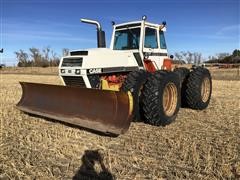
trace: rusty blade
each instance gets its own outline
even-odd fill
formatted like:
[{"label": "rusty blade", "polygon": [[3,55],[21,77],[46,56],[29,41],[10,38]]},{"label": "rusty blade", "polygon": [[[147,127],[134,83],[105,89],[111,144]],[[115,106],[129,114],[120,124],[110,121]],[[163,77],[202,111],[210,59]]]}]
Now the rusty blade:
[{"label": "rusty blade", "polygon": [[91,129],[105,133],[110,133],[118,135],[125,133],[128,129],[131,122],[131,114],[129,106],[129,100],[128,95],[122,92],[110,91],[64,86],[52,85],[33,83],[20,82],[23,91],[21,99],[17,105],[17,108],[25,112],[49,118],[65,122],[79,126]]}]

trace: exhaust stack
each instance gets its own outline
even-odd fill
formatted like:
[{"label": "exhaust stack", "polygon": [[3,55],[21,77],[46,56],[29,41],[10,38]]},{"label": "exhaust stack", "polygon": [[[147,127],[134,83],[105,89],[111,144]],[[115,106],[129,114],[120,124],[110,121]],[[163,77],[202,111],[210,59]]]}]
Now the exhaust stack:
[{"label": "exhaust stack", "polygon": [[95,25],[97,26],[97,44],[98,48],[105,48],[106,46],[105,36],[105,32],[103,31],[101,26],[99,22],[94,20],[86,19],[81,19],[81,22]]}]

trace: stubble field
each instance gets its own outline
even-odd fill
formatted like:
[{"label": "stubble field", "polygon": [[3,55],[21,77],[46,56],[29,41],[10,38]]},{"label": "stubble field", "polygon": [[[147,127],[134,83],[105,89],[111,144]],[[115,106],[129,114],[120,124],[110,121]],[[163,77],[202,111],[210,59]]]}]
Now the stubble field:
[{"label": "stubble field", "polygon": [[132,123],[128,132],[116,138],[101,136],[91,133],[80,128],[69,126],[56,122],[37,117],[30,116],[19,111],[15,107],[21,96],[21,88],[18,82],[23,81],[54,84],[61,84],[60,79],[56,76],[4,74],[0,74],[0,118],[1,122],[0,133],[0,179],[130,179],[228,179],[240,179],[240,81],[235,79],[221,80],[213,80],[213,92],[211,101],[209,107],[205,110],[201,111],[197,111],[189,109],[181,109],[175,122],[168,126],[164,127],[156,127],[141,123]]}]

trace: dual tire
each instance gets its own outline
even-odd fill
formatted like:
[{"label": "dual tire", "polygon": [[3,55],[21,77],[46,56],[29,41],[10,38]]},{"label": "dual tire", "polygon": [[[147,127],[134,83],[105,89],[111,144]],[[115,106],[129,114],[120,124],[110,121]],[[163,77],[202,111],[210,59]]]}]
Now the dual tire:
[{"label": "dual tire", "polygon": [[159,71],[151,74],[143,70],[140,70],[129,73],[127,78],[122,85],[121,90],[125,92],[130,91],[133,97],[133,121],[144,121],[149,124],[156,125],[156,126],[169,124],[175,119],[180,107],[180,98],[179,94],[180,90],[180,85],[178,76],[175,72]]},{"label": "dual tire", "polygon": [[143,103],[143,110],[144,112],[145,122],[152,125],[159,126],[161,125],[164,126],[169,124],[175,120],[180,107],[180,82],[179,78],[177,74],[173,72],[161,71],[157,71],[149,77],[144,87],[143,91],[143,95],[142,99]]},{"label": "dual tire", "polygon": [[144,120],[146,123],[157,126],[164,126],[169,124],[175,120],[180,107],[186,107],[200,110],[205,109],[208,105],[211,97],[212,87],[211,75],[207,69],[201,67],[197,67],[191,71],[185,68],[178,68],[173,72],[163,71],[161,70],[151,74],[143,70],[131,72],[123,84],[121,90],[126,92],[131,91],[133,98],[133,111],[134,121]]},{"label": "dual tire", "polygon": [[192,71],[186,68],[182,67],[175,69],[175,71],[179,76],[181,83],[181,107],[184,107],[198,110],[202,110],[206,108],[207,108],[211,98],[212,88],[212,81],[210,73],[208,69],[201,67],[197,67],[192,69]]}]

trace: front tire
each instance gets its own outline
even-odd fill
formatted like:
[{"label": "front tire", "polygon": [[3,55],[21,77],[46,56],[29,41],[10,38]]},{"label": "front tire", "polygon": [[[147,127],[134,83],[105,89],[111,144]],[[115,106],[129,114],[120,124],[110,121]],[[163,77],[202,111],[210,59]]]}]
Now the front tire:
[{"label": "front tire", "polygon": [[143,95],[143,109],[145,118],[145,122],[154,125],[158,126],[163,125],[167,125],[174,121],[175,120],[180,107],[180,82],[179,78],[177,74],[173,72],[161,71],[157,71],[149,77],[145,85],[144,84]]}]

